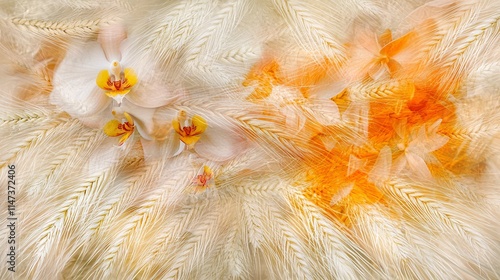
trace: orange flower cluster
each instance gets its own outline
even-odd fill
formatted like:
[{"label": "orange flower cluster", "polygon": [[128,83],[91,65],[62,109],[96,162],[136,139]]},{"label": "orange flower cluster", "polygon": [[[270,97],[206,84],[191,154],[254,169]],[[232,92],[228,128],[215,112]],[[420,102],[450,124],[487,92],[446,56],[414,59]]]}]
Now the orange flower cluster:
[{"label": "orange flower cluster", "polygon": [[[463,149],[463,142],[453,140],[451,136],[457,128],[456,108],[450,97],[458,92],[443,91],[442,82],[455,84],[451,88],[459,88],[461,80],[443,81],[445,75],[418,60],[419,49],[432,34],[429,30],[433,23],[426,22],[425,32],[412,31],[393,41],[391,31],[386,31],[378,37],[373,34],[364,33],[355,38],[353,43],[347,44],[347,60],[344,65],[336,66],[327,59],[297,70],[295,75],[288,77],[281,70],[277,59],[269,59],[253,68],[244,82],[244,86],[255,86],[248,99],[252,101],[266,100],[277,86],[292,88],[301,93],[305,100],[315,95],[315,85],[338,82],[331,77],[339,77],[345,81],[345,88],[339,93],[332,93],[332,98],[321,102],[334,102],[342,116],[337,124],[321,125],[312,136],[306,139],[310,152],[302,160],[307,172],[308,187],[303,190],[304,195],[332,217],[348,225],[352,222],[350,212],[352,206],[369,203],[387,203],[384,198],[384,184],[400,178],[413,181],[444,180],[456,171],[457,161],[468,160]],[[303,127],[319,127],[316,122]],[[303,108],[297,102],[297,108]],[[324,142],[328,137],[329,143]]]}]

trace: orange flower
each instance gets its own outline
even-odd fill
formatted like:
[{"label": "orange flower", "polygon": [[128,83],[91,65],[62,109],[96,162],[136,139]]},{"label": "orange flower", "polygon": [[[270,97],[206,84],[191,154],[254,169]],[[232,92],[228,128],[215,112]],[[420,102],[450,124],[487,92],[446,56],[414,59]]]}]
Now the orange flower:
[{"label": "orange flower", "polygon": [[351,80],[363,79],[367,75],[373,79],[377,80],[387,75],[391,77],[401,69],[401,65],[404,59],[401,55],[407,54],[408,47],[414,45],[418,34],[414,30],[393,41],[391,30],[387,30],[378,37],[370,31],[358,30],[355,38],[349,49],[349,54],[351,58],[347,64],[346,71]]}]

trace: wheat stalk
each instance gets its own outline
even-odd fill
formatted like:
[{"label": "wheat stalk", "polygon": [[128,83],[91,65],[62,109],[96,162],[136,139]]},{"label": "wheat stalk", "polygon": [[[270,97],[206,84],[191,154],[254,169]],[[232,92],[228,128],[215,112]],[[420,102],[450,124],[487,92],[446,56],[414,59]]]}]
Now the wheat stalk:
[{"label": "wheat stalk", "polygon": [[417,214],[423,219],[429,222],[429,226],[441,232],[453,232],[462,238],[474,248],[481,250],[486,250],[489,246],[487,240],[480,231],[458,214],[446,206],[445,202],[430,193],[424,189],[414,185],[404,183],[394,182],[384,186],[384,190],[397,200],[402,199],[404,209],[410,213]]},{"label": "wheat stalk", "polygon": [[[188,185],[187,181],[193,178],[192,171],[184,167],[183,161],[185,161],[186,157],[177,157],[171,167],[177,166],[178,172],[162,183],[169,189],[166,190],[161,188],[153,189],[149,195],[144,200],[133,214],[134,215],[126,216],[125,224],[121,225],[117,225],[120,229],[107,250],[100,258],[102,262],[99,269],[96,273],[97,276],[100,273],[105,276],[114,275],[114,265],[118,263],[117,258],[122,256],[125,245],[132,240],[133,235],[141,235],[148,220],[153,221],[155,216],[161,212],[161,207],[166,207],[170,204],[175,202],[182,186]],[[176,189],[171,189],[171,186],[180,186]]]},{"label": "wheat stalk", "polygon": [[291,192],[289,196],[294,215],[304,227],[305,231],[308,236],[308,242],[312,243],[318,255],[316,261],[323,266],[329,269],[327,273],[332,275],[335,279],[356,279],[373,277],[375,275],[374,270],[366,252],[360,247],[350,240],[349,235],[342,231],[341,227],[327,220],[318,208],[311,203],[303,194],[296,192]]},{"label": "wheat stalk", "polygon": [[36,34],[47,36],[53,35],[58,36],[66,36],[86,38],[93,35],[97,32],[104,26],[110,25],[118,20],[117,18],[104,19],[65,21],[47,21],[35,19],[16,18],[12,18],[11,21],[15,26],[32,32]]},{"label": "wheat stalk", "polygon": [[179,52],[193,35],[196,29],[201,26],[213,7],[213,1],[181,1],[180,3],[167,9],[161,9],[162,13],[158,13],[159,17],[163,17],[159,23],[153,27],[148,26],[148,33],[146,45],[142,49],[146,51],[152,51],[163,63],[168,64],[173,58],[177,56]]},{"label": "wheat stalk", "polygon": [[304,6],[295,1],[289,0],[273,0],[274,5],[289,27],[292,31],[295,38],[303,47],[309,50],[313,53],[317,53],[318,49],[322,51],[318,58],[323,59],[325,56],[339,63],[344,59],[344,49],[328,32],[326,27],[316,19],[316,17]]},{"label": "wheat stalk", "polygon": [[[63,245],[66,240],[62,240],[63,234],[72,231],[72,224],[79,218],[79,214],[90,210],[94,207],[91,202],[101,193],[103,187],[113,174],[113,170],[106,170],[101,174],[92,176],[81,183],[74,188],[64,202],[47,222],[44,222],[43,230],[40,233],[38,229],[31,232],[32,237],[29,237],[28,240],[36,241],[36,243],[28,246],[34,246],[34,251],[29,265],[28,274],[32,277],[39,278],[41,274],[46,272],[43,268],[49,269],[54,267],[45,265],[46,262],[51,260],[51,257],[61,258],[61,255],[49,255],[56,248]],[[55,247],[56,242],[60,243]]]}]

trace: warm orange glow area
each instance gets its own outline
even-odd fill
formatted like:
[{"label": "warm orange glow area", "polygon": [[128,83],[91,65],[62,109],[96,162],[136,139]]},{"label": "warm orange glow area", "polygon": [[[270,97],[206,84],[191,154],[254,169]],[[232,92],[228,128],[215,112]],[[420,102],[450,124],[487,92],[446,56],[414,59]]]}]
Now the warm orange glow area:
[{"label": "warm orange glow area", "polygon": [[246,99],[254,101],[266,98],[271,94],[274,86],[279,85],[295,87],[300,91],[305,98],[309,97],[310,88],[316,85],[327,76],[328,72],[334,65],[332,61],[326,58],[321,61],[315,61],[308,63],[299,69],[294,70],[293,73],[284,74],[277,59],[266,59],[254,66],[247,75],[246,79],[243,81],[242,85],[246,87],[253,85],[255,86],[255,91]]},{"label": "warm orange glow area", "polygon": [[[349,174],[349,156],[354,154],[355,151],[346,151],[339,148],[323,154],[323,159],[320,163],[316,160],[310,162],[310,169],[307,175],[307,179],[311,185],[304,190],[304,195],[310,200],[325,211],[331,216],[343,222],[347,225],[350,225],[349,212],[349,206],[367,203],[375,203],[383,199],[383,195],[373,183],[368,182],[367,175],[360,170],[356,170]],[[376,158],[376,155],[371,155],[365,151],[365,155],[360,152],[356,153],[359,158],[367,160]]]},{"label": "warm orange glow area", "polygon": [[[397,159],[405,156],[404,148],[408,146],[417,131],[423,128],[427,129],[437,122],[439,126],[435,134],[444,137],[452,135],[457,126],[456,117],[456,108],[445,93],[439,92],[436,86],[421,82],[416,84],[411,95],[403,91],[386,99],[371,98],[369,102],[368,125],[368,138],[365,144],[358,147],[349,143],[345,135],[353,135],[350,125],[327,128],[323,130],[338,140],[338,144],[329,152],[321,142],[314,139],[310,142],[312,151],[320,151],[311,156],[304,161],[309,170],[307,178],[310,185],[303,191],[306,197],[321,208],[333,218],[349,226],[352,222],[352,216],[349,212],[352,206],[370,203],[386,203],[382,192],[370,179],[370,173],[373,169],[382,148],[389,147],[393,164]],[[435,179],[445,179],[456,174],[474,172],[474,170],[464,170],[463,167],[471,167],[480,168],[480,164],[470,164],[470,159],[466,154],[463,141],[456,141],[452,137],[442,148],[428,152],[437,159],[437,163],[425,162],[430,173]],[[351,102],[349,96],[349,88],[331,100],[337,103],[342,113]],[[394,170],[390,170],[389,180],[391,176],[395,176]]]},{"label": "warm orange glow area", "polygon": [[280,76],[278,62],[273,59],[271,60],[266,60],[256,65],[251,69],[246,78],[243,82],[242,85],[246,87],[248,86],[255,85],[254,91],[251,95],[246,98],[249,100],[259,100],[268,97],[271,93],[274,85],[282,84],[283,82]]}]

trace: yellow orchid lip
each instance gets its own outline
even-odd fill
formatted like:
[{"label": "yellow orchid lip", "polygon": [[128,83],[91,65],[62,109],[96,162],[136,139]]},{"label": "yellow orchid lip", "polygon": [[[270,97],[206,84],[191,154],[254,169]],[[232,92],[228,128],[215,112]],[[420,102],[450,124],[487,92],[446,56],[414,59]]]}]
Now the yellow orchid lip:
[{"label": "yellow orchid lip", "polygon": [[98,75],[96,79],[96,84],[102,89],[106,90],[105,94],[108,96],[113,98],[119,95],[126,95],[130,90],[130,88],[136,84],[138,80],[136,75],[134,71],[130,68],[126,68],[121,72],[121,66],[118,61],[112,61],[111,71],[107,70],[101,70]]},{"label": "yellow orchid lip", "polygon": [[113,137],[122,136],[119,141],[120,146],[131,136],[134,131],[135,127],[134,122],[132,118],[128,113],[124,112],[124,114],[126,121],[124,122],[123,123],[116,119],[114,119],[110,121],[105,125],[103,129],[105,134],[111,137]]},{"label": "yellow orchid lip", "polygon": [[180,111],[178,117],[172,121],[173,128],[180,137],[180,140],[187,145],[190,146],[194,145],[201,137],[200,135],[205,131],[207,127],[207,123],[205,119],[198,115],[193,116],[190,121],[187,119],[185,111]]}]

